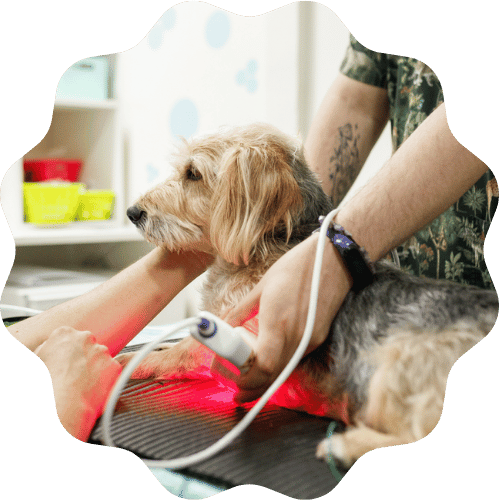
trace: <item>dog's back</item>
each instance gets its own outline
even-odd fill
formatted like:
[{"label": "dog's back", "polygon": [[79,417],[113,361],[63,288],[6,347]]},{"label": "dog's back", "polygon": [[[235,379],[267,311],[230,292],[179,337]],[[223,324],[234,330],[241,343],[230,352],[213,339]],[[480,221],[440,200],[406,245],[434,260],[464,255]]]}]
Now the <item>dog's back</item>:
[{"label": "dog's back", "polygon": [[461,323],[473,324],[475,329],[485,335],[492,329],[498,314],[498,297],[495,291],[475,288],[444,280],[436,280],[413,276],[397,269],[389,264],[378,264],[374,282],[369,286],[357,293],[352,292],[347,296],[332,325],[328,344],[330,371],[335,378],[337,384],[351,396],[353,408],[358,408],[365,402],[368,384],[375,368],[365,355],[388,336],[396,332],[410,328],[431,332],[436,334]]}]

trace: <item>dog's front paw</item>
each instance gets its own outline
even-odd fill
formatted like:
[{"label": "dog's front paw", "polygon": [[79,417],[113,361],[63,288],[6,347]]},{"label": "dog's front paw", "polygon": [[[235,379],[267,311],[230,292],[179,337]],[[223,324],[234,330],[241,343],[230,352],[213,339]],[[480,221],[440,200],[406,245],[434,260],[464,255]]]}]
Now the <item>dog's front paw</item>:
[{"label": "dog's front paw", "polygon": [[347,454],[343,436],[342,434],[337,434],[321,441],[317,447],[316,452],[316,457],[321,460],[328,461],[334,460],[336,464],[340,465],[346,468],[348,468],[352,466],[355,460]]},{"label": "dog's front paw", "polygon": [[[169,361],[169,350],[173,348],[176,344],[161,344],[156,350],[148,354],[134,370],[131,376],[132,379],[155,379],[160,378],[175,368]],[[129,363],[137,353],[135,352],[127,352],[129,353],[118,354],[115,358],[123,367],[127,366]]]},{"label": "dog's front paw", "polygon": [[120,364],[123,368],[126,366],[136,353],[135,352],[132,352],[128,353],[118,354],[114,359],[120,363]]},{"label": "dog's front paw", "polygon": [[[203,353],[206,348],[191,337],[187,337],[177,343],[168,343],[160,344],[157,349],[148,354],[133,371],[131,378],[136,379],[164,379],[173,374],[180,374],[185,373],[199,366],[203,358]],[[135,354],[133,352],[118,355],[115,359],[124,367],[128,364]]]},{"label": "dog's front paw", "polygon": [[[132,379],[147,379],[156,378],[156,374],[157,370],[147,361],[147,358],[146,358],[135,368],[130,377]],[[126,353],[117,355],[115,358],[121,365],[124,369],[126,367],[135,355],[137,353],[131,352],[133,353]]]}]

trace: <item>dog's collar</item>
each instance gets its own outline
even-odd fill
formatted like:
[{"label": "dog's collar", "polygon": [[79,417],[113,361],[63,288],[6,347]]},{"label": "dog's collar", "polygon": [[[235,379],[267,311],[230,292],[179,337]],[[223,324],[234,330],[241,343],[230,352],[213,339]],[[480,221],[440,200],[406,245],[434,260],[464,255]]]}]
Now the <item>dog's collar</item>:
[{"label": "dog's collar", "polygon": [[[340,225],[333,222],[329,225],[326,235],[338,252],[353,281],[352,289],[357,292],[361,290],[372,283],[374,278],[374,267],[365,249],[357,244],[351,234]],[[319,216],[319,227],[312,233],[319,232],[325,218],[324,216]]]}]

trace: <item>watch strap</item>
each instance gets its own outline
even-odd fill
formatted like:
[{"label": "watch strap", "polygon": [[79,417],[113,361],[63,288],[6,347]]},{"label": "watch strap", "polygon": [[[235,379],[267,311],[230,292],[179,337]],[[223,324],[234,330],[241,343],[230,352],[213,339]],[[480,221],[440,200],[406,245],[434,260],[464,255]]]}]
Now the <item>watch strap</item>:
[{"label": "watch strap", "polygon": [[[369,258],[365,250],[357,244],[351,234],[343,227],[336,223],[331,223],[327,231],[327,236],[338,252],[353,281],[352,289],[357,292],[361,290],[373,282],[374,276],[374,267]],[[323,216],[318,219],[321,225],[325,217]],[[315,232],[319,231],[319,227]]]}]

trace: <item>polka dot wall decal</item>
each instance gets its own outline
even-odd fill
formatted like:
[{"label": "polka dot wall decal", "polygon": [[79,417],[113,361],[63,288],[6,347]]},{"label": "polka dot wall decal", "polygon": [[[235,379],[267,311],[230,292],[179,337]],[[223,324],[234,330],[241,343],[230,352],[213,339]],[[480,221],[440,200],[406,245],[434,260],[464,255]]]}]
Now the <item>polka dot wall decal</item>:
[{"label": "polka dot wall decal", "polygon": [[164,13],[159,22],[161,23],[162,27],[166,30],[170,30],[174,28],[176,21],[176,13],[175,9],[170,9]]},{"label": "polka dot wall decal", "polygon": [[258,84],[256,79],[254,76],[258,68],[258,64],[256,60],[252,59],[247,64],[246,68],[237,72],[236,76],[236,80],[237,84],[241,86],[245,86],[248,92],[253,93],[257,90]]},{"label": "polka dot wall decal", "polygon": [[257,88],[257,81],[254,79],[250,79],[247,83],[247,89],[249,93],[253,93],[256,92]]},{"label": "polka dot wall decal", "polygon": [[163,39],[164,32],[173,29],[175,25],[176,21],[176,13],[174,9],[170,9],[163,14],[163,15],[151,30],[148,36],[148,43],[151,49],[156,50],[161,46]]},{"label": "polka dot wall decal", "polygon": [[246,82],[246,78],[245,71],[243,70],[241,70],[237,72],[236,79],[238,85],[244,85]]},{"label": "polka dot wall decal", "polygon": [[209,45],[214,48],[220,48],[227,42],[230,32],[230,22],[228,16],[223,12],[216,12],[210,16],[206,26],[206,38]]},{"label": "polka dot wall decal", "polygon": [[247,72],[252,75],[257,71],[258,65],[256,60],[252,59],[247,64]]},{"label": "polka dot wall decal", "polygon": [[148,163],[146,167],[147,177],[147,182],[150,184],[154,182],[158,179],[159,175],[159,170],[154,166],[150,163]]},{"label": "polka dot wall decal", "polygon": [[163,29],[157,23],[151,30],[148,35],[148,43],[151,49],[155,50],[159,48],[161,45],[163,37]]},{"label": "polka dot wall decal", "polygon": [[170,114],[170,128],[171,134],[175,137],[181,136],[187,138],[195,134],[198,128],[199,114],[196,106],[190,99],[184,99],[177,102],[173,107]]}]

